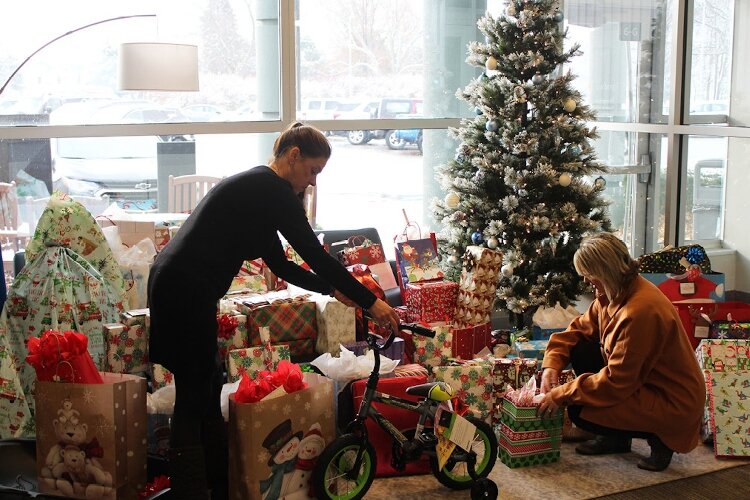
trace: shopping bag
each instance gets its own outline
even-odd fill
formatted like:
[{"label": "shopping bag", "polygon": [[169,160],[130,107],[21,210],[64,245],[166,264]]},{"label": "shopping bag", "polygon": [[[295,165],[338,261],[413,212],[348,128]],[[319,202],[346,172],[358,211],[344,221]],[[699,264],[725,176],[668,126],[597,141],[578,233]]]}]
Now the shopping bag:
[{"label": "shopping bag", "polygon": [[89,384],[38,382],[36,386],[36,448],[39,492],[75,498],[93,498],[104,499],[137,498],[137,493],[146,485],[146,379],[134,375],[102,373],[103,384]]},{"label": "shopping bag", "polygon": [[333,382],[325,377],[311,373],[304,373],[304,380],[309,385],[306,389],[255,403],[237,404],[233,394],[229,396],[229,498],[276,500],[283,497],[298,496],[307,499],[313,465],[323,450],[335,437],[333,406]]}]

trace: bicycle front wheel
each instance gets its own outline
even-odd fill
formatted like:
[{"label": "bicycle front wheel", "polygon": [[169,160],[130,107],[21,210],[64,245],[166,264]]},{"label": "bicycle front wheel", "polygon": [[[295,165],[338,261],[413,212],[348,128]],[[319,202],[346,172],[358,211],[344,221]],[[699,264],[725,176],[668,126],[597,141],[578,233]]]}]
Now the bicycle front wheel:
[{"label": "bicycle front wheel", "polygon": [[375,476],[376,468],[376,455],[373,447],[369,442],[365,442],[361,464],[358,472],[352,478],[347,475],[353,468],[358,453],[362,445],[362,440],[353,434],[347,434],[336,439],[327,447],[318,459],[313,472],[312,479],[317,498],[323,499],[353,500],[362,498],[369,489]]},{"label": "bicycle front wheel", "polygon": [[[464,417],[477,427],[471,445],[471,449],[476,455],[475,472],[478,478],[486,478],[494,466],[497,457],[498,449],[497,439],[490,425],[483,421],[473,416]],[[436,457],[430,457],[434,476],[444,485],[452,489],[458,490],[471,488],[473,481],[468,470],[468,463],[464,460],[456,460],[456,455],[464,455],[464,451],[456,448],[443,469],[438,469],[438,462]]]}]

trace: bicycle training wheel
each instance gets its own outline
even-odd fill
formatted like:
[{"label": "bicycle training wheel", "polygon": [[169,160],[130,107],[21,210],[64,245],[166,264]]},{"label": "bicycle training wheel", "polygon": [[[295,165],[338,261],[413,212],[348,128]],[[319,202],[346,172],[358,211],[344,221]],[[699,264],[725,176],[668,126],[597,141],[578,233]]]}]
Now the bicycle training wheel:
[{"label": "bicycle training wheel", "polygon": [[[475,472],[478,478],[484,478],[490,473],[496,461],[498,450],[497,440],[489,424],[473,416],[465,416],[467,420],[477,427],[470,449],[476,454]],[[457,490],[472,488],[473,481],[468,471],[468,466],[465,460],[458,460],[454,458],[466,452],[457,447],[442,470],[438,468],[438,462],[436,457],[431,457],[432,470],[435,477],[446,487]]]},{"label": "bicycle training wheel", "polygon": [[347,473],[352,470],[356,457],[361,445],[361,439],[352,434],[347,434],[333,441],[319,457],[313,472],[312,479],[317,498],[322,499],[329,499],[352,500],[362,498],[368,490],[374,478],[376,470],[376,454],[371,444],[366,442],[359,473],[352,479],[346,477]]}]

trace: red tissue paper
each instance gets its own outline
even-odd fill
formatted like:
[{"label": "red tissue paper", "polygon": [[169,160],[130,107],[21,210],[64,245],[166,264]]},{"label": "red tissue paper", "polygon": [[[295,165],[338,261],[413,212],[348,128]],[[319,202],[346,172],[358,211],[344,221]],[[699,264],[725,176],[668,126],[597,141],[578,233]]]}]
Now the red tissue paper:
[{"label": "red tissue paper", "polygon": [[89,384],[102,384],[103,380],[87,350],[88,337],[80,333],[71,331],[60,332],[55,330],[47,330],[39,337],[30,337],[27,346],[29,352],[25,361],[34,367],[39,381],[80,383]]},{"label": "red tissue paper", "polygon": [[302,390],[307,387],[307,383],[303,379],[303,374],[298,364],[294,364],[287,360],[280,360],[275,371],[262,371],[258,373],[255,379],[250,379],[247,374],[243,374],[235,396],[236,403],[254,403],[262,400],[269,394],[281,386],[287,394]]}]

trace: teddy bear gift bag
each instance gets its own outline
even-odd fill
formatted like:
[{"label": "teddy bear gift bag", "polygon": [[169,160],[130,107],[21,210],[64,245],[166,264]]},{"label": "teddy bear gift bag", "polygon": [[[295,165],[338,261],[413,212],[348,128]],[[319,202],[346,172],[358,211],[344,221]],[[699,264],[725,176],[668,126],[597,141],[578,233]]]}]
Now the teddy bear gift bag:
[{"label": "teddy bear gift bag", "polygon": [[229,498],[276,500],[282,498],[290,500],[314,498],[310,480],[315,463],[324,449],[335,437],[333,406],[333,383],[331,379],[312,373],[304,373],[307,388],[277,397],[252,403],[236,403],[234,395],[230,395],[229,417]]},{"label": "teddy bear gift bag", "polygon": [[36,447],[38,486],[40,492],[73,498],[112,500],[134,498],[146,483],[146,379],[132,375],[102,373],[103,384],[81,384],[38,381],[36,387]]}]

